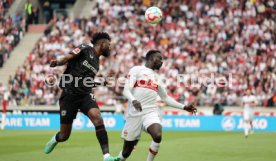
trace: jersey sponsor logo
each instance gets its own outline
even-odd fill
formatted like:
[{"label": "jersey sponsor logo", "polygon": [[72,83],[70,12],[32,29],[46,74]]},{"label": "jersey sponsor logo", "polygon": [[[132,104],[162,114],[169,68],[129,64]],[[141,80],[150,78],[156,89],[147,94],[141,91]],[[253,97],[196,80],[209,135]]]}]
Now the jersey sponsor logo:
[{"label": "jersey sponsor logo", "polygon": [[89,63],[86,59],[82,64],[89,69],[95,74],[97,73],[97,70],[90,64]]},{"label": "jersey sponsor logo", "polygon": [[134,86],[134,88],[138,87],[145,88],[153,90],[157,92],[158,90],[158,85],[151,80],[137,80]]},{"label": "jersey sponsor logo", "polygon": [[81,50],[79,48],[75,48],[73,51],[74,54],[79,54]]}]

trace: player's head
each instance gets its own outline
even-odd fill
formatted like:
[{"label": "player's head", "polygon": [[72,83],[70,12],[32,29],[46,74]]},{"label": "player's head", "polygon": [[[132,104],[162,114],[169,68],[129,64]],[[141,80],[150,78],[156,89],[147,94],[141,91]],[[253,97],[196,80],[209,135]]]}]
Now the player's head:
[{"label": "player's head", "polygon": [[150,65],[153,70],[159,70],[161,67],[163,63],[163,61],[162,63],[163,58],[160,51],[158,50],[151,50],[147,52],[146,56],[145,60],[146,59],[147,64],[152,64]]},{"label": "player's head", "polygon": [[103,56],[108,57],[110,54],[110,43],[111,39],[108,33],[104,32],[97,32],[99,33],[95,33],[92,38],[91,43],[95,46],[93,47],[99,46],[100,52],[101,52]]}]

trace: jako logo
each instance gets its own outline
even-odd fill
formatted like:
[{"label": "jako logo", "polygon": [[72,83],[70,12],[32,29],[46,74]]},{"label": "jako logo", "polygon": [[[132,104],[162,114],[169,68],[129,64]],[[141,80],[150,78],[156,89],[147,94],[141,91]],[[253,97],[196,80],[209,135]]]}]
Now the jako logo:
[{"label": "jako logo", "polygon": [[232,117],[224,117],[222,120],[222,127],[225,131],[229,131],[233,130],[236,126],[236,122],[234,118]]},{"label": "jako logo", "polygon": [[85,119],[83,115],[80,114],[79,113],[73,123],[73,128],[77,130],[83,129],[85,125]]}]

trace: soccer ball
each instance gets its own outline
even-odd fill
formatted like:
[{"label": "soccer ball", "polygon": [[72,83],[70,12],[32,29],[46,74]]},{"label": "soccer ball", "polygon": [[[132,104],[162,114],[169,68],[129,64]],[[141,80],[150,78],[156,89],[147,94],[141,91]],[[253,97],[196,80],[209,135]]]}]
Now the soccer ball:
[{"label": "soccer ball", "polygon": [[162,19],[162,17],[163,15],[161,10],[157,7],[151,7],[147,9],[145,13],[145,18],[147,22],[147,23],[151,24],[155,24],[159,23]]}]

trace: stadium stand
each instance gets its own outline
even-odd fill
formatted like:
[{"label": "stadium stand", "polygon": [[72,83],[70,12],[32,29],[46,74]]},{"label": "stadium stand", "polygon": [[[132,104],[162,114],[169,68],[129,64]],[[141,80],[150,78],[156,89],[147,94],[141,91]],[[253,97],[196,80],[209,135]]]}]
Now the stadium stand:
[{"label": "stadium stand", "polygon": [[[60,90],[56,87],[45,86],[44,78],[51,74],[57,77],[62,73],[64,67],[60,67],[54,70],[49,68],[49,61],[54,57],[59,57],[67,53],[76,46],[85,42],[89,43],[92,34],[98,31],[106,31],[111,34],[113,47],[112,56],[108,59],[102,59],[99,76],[104,76],[112,70],[116,77],[125,76],[129,69],[135,65],[139,65],[143,62],[142,58],[147,50],[155,48],[161,50],[167,59],[159,73],[171,82],[167,87],[169,94],[181,102],[193,102],[201,106],[211,106],[218,103],[224,105],[232,106],[237,104],[246,89],[250,88],[257,97],[259,106],[275,106],[276,67],[276,23],[275,5],[272,0],[264,1],[241,1],[236,0],[220,1],[181,1],[160,1],[157,5],[162,9],[164,16],[162,23],[155,27],[144,23],[144,13],[147,7],[143,4],[147,1],[106,2],[101,0],[91,12],[91,18],[80,18],[54,17],[49,24],[44,36],[38,41],[33,50],[23,64],[9,82],[9,88],[12,99],[16,101],[18,105],[53,105],[57,103]],[[203,77],[209,77],[213,74],[217,77],[222,77],[231,82],[232,87],[216,87],[208,85],[198,88],[189,86],[189,81],[177,86],[177,74],[186,74],[183,76],[196,75]],[[100,87],[95,90],[99,103],[113,105],[120,101],[122,88],[117,86],[111,90],[105,87]]]},{"label": "stadium stand", "polygon": [[4,67],[3,66],[5,61],[9,58],[10,54],[14,47],[18,44],[21,39],[23,35],[23,31],[24,21],[22,15],[19,13],[18,13],[12,17],[8,16],[9,17],[5,17],[5,14],[11,5],[13,1],[11,0],[7,1],[7,0],[0,2],[0,40],[1,44],[0,47],[0,68]]},{"label": "stadium stand", "polygon": [[13,2],[13,0],[1,0],[0,3],[0,15],[5,15],[8,10],[11,6]]}]

